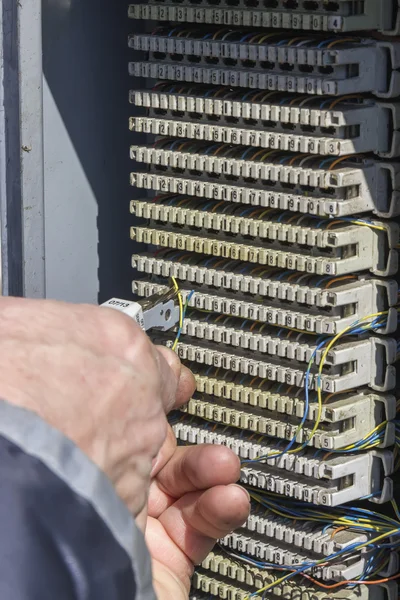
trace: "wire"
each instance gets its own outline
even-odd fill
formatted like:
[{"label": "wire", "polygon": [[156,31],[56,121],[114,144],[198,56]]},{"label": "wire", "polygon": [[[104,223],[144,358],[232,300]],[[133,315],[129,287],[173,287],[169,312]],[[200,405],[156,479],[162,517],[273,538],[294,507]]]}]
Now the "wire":
[{"label": "wire", "polygon": [[172,282],[177,295],[179,306],[179,326],[178,331],[172,346],[172,350],[175,352],[183,326],[184,316],[185,311],[183,303],[182,295],[178,284],[175,277],[171,277]]}]

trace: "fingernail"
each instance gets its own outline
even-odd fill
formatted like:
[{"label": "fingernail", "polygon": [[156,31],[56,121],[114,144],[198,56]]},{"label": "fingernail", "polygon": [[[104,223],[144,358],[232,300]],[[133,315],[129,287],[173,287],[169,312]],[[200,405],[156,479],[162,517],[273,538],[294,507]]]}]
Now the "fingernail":
[{"label": "fingernail", "polygon": [[250,495],[247,490],[243,487],[239,485],[235,484],[232,484],[228,487],[234,487],[240,489],[241,491],[246,497],[249,503],[251,500],[251,499]]}]

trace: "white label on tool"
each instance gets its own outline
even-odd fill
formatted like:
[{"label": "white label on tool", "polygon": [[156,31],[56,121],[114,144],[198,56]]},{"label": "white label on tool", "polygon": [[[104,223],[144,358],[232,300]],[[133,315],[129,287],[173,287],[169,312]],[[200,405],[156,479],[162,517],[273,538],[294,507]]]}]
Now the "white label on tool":
[{"label": "white label on tool", "polygon": [[136,302],[123,300],[118,298],[112,298],[100,306],[111,308],[122,312],[137,322],[143,330],[145,330],[145,326],[142,306]]}]

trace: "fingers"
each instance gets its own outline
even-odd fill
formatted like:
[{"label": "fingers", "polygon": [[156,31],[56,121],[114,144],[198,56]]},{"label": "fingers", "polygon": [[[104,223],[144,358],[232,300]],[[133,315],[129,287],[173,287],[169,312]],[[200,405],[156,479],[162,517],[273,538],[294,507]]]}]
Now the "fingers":
[{"label": "fingers", "polygon": [[[158,519],[148,518],[146,529],[145,539],[152,558],[153,565],[158,562],[171,572],[173,573],[177,580],[183,583],[186,593],[184,597],[187,599],[190,586],[190,579],[193,573],[193,563],[168,535]],[[165,597],[169,600],[176,600],[177,596],[175,592]],[[155,568],[154,573],[155,578],[157,581],[157,571]]]},{"label": "fingers", "polygon": [[187,494],[178,500],[161,515],[158,520],[169,537],[188,558],[195,564],[201,563],[215,544],[215,540],[221,538],[242,525],[248,517],[250,506],[250,498],[247,492],[240,486],[233,484],[226,486],[217,486],[202,492],[194,492]]},{"label": "fingers", "polygon": [[170,410],[173,408],[177,408],[188,402],[196,388],[196,382],[194,377],[190,370],[182,364],[175,352],[163,346],[156,346],[157,351],[162,358],[160,358],[160,366],[165,372],[165,363],[172,370],[178,382],[175,391],[173,398],[170,397],[167,404],[170,405]]},{"label": "fingers", "polygon": [[240,476],[240,460],[233,452],[224,446],[204,445],[174,448],[174,444],[169,440],[164,451],[164,460],[169,452],[169,458],[158,472],[157,477],[152,481],[149,497],[149,514],[153,517],[157,517],[180,497],[187,493],[206,489],[218,485],[226,485],[236,482]]},{"label": "fingers", "polygon": [[177,444],[175,436],[172,427],[168,426],[166,438],[163,445],[160,450],[156,458],[153,462],[151,477],[155,478],[163,467],[165,466],[174,454],[176,450]]}]

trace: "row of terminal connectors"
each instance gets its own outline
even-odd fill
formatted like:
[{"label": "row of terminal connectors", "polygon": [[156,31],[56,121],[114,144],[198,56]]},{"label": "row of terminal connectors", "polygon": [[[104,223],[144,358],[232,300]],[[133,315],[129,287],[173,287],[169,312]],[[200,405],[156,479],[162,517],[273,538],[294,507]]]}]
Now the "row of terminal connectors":
[{"label": "row of terminal connectors", "polygon": [[[282,575],[280,571],[263,570],[254,566],[246,565],[220,549],[216,549],[206,558],[201,567],[194,576],[190,600],[210,600],[210,595],[227,600],[246,600],[254,591],[274,582]],[[398,596],[396,582],[390,582],[375,586],[362,585],[334,590],[329,590],[329,594],[306,579],[296,580],[291,579],[284,583],[279,584],[271,588],[269,595],[273,598],[284,598],[288,600],[397,600]]]},{"label": "row of terminal connectors", "polygon": [[283,98],[281,93],[247,90],[213,87],[190,85],[179,86],[179,94],[176,84],[166,83],[157,86],[155,90],[131,91],[130,100],[135,106],[149,109],[148,114],[130,118],[130,130],[152,134],[229,143],[262,148],[323,155],[340,156],[364,152],[371,152],[387,158],[400,156],[400,107],[399,103],[379,102],[373,99],[316,97],[304,95],[297,96],[289,95]]},{"label": "row of terminal connectors", "polygon": [[184,22],[201,24],[247,26],[296,30],[337,32],[341,33],[365,30],[370,31],[380,31],[388,35],[397,34],[400,28],[398,0],[364,0],[360,2],[356,0],[172,0],[169,5],[163,0],[152,0],[147,4],[132,4],[129,8],[129,16],[134,19],[142,19],[159,21]]},{"label": "row of terminal connectors", "polygon": [[[281,344],[279,334],[275,336],[274,348],[258,344],[257,350],[250,349],[250,337],[246,338],[247,349],[222,342],[224,333],[228,328],[208,325],[210,340],[205,338],[204,332],[207,325],[199,322],[199,327],[189,329],[177,346],[177,351],[181,358],[198,362],[207,365],[219,367],[255,377],[267,378],[268,380],[304,388],[307,374],[308,388],[314,391],[319,387],[326,393],[342,392],[366,385],[377,391],[390,391],[395,387],[396,377],[396,369],[394,365],[397,353],[397,343],[395,339],[375,336],[344,340],[330,349],[325,359],[325,366],[322,374],[318,376],[316,366],[323,351],[313,346],[302,345],[298,343]],[[135,291],[143,297],[164,291],[164,286],[145,282],[135,281]],[[280,343],[285,350],[281,352],[294,357],[282,359],[275,354]],[[311,369],[307,369],[307,364],[314,354],[316,362]]]},{"label": "row of terminal connectors", "polygon": [[[275,210],[256,209],[207,200],[201,201],[191,198],[166,196],[149,201],[131,201],[131,212],[139,217],[150,221],[150,228],[177,234],[191,237],[193,242],[198,235],[211,240],[220,234],[211,249],[213,254],[230,258],[240,258],[240,248],[254,245],[254,255],[249,252],[245,260],[289,269],[321,274],[336,275],[367,271],[380,276],[388,276],[397,273],[398,263],[397,243],[399,238],[399,228],[395,223],[377,222],[364,223],[326,220],[287,213]],[[185,249],[189,249],[184,242]]]},{"label": "row of terminal connectors", "polygon": [[[309,440],[313,426],[318,416],[318,408],[314,397],[308,411],[308,419],[300,430],[300,426],[305,409],[304,394],[299,398],[293,390],[284,395],[275,383],[273,391],[264,391],[248,385],[229,383],[222,380],[198,375],[196,379],[198,383],[198,390],[185,409],[187,413],[207,420],[264,435],[268,435],[289,441],[294,437],[299,444]],[[331,396],[329,401],[324,403],[320,424],[308,445],[327,450],[337,450],[358,442],[379,426],[383,428],[382,443],[379,447],[387,447],[393,445],[395,437],[395,427],[392,421],[396,413],[394,396],[374,394],[367,390]],[[256,407],[236,401],[220,399],[225,390],[227,396],[246,399],[258,403]],[[205,388],[210,390],[209,395],[200,392]],[[213,390],[220,391],[219,395],[213,394]],[[292,409],[291,413],[285,411],[288,407]],[[263,405],[269,408],[259,408]]]},{"label": "row of terminal connectors", "polygon": [[323,37],[298,36],[292,40],[285,38],[281,33],[269,34],[240,29],[230,30],[195,28],[191,30],[186,26],[160,28],[151,35],[140,34],[130,37],[131,48],[151,53],[149,62],[130,63],[130,74],[138,76],[206,84],[244,87],[311,94],[336,96],[345,94],[369,92],[381,98],[391,98],[400,94],[400,43],[360,38],[339,38],[327,42]]},{"label": "row of terminal connectors", "polygon": [[[390,478],[393,468],[393,454],[386,450],[371,450],[366,452],[343,455],[332,455],[324,459],[324,453],[311,448],[305,449],[297,454],[279,453],[283,448],[283,444],[278,444],[276,439],[265,437],[254,439],[254,435],[250,434],[245,435],[236,429],[219,426],[183,416],[173,427],[176,437],[184,444],[215,444],[230,447],[242,460],[241,481],[248,486],[316,505],[335,506],[372,495],[375,502],[385,502],[391,499],[393,492],[393,482]],[[277,459],[272,456],[277,453]]]},{"label": "row of terminal connectors", "polygon": [[357,320],[385,309],[389,310],[386,328],[381,329],[381,333],[391,333],[397,330],[397,313],[396,309],[398,286],[396,281],[349,276],[345,279],[324,278],[292,272],[278,273],[273,269],[262,268],[246,263],[166,249],[160,251],[157,256],[147,253],[132,255],[132,266],[137,272],[164,278],[176,277],[184,290],[194,289],[195,293],[189,301],[189,306],[203,310],[250,319],[274,325],[321,334],[336,334]]},{"label": "row of terminal connectors", "polygon": [[218,200],[323,216],[342,216],[370,211],[385,218],[395,216],[400,211],[399,192],[400,171],[397,164],[362,158],[327,158],[261,150],[256,148],[172,138],[160,138],[155,146],[131,146],[131,158],[137,162],[150,165],[150,173],[134,173],[131,177],[131,185],[168,193],[181,194]]}]

